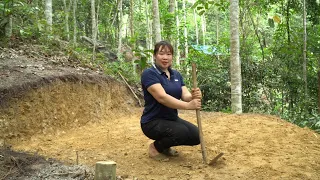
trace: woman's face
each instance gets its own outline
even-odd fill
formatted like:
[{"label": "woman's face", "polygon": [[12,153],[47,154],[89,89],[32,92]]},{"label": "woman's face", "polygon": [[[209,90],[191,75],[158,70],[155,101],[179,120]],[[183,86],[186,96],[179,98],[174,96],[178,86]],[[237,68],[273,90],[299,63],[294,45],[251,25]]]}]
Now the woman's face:
[{"label": "woman's face", "polygon": [[155,58],[155,64],[163,70],[167,70],[172,64],[172,60],[173,58],[172,53],[168,47],[164,47],[162,45],[159,49],[159,50],[156,54],[154,58]]}]

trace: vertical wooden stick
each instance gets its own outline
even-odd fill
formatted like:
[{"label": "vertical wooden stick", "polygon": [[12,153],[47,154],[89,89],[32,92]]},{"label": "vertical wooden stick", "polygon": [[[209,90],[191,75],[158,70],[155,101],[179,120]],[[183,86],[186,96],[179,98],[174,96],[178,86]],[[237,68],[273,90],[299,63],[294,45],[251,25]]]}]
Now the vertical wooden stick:
[{"label": "vertical wooden stick", "polygon": [[[199,130],[200,141],[202,153],[203,161],[204,164],[207,164],[207,157],[206,153],[205,144],[202,131],[201,119],[200,114],[200,110],[196,110],[197,122]],[[192,63],[192,74],[193,84],[193,88],[197,88],[197,84],[196,71],[196,64],[194,63]]]},{"label": "vertical wooden stick", "polygon": [[79,165],[78,152],[77,150],[76,153],[76,165]]}]

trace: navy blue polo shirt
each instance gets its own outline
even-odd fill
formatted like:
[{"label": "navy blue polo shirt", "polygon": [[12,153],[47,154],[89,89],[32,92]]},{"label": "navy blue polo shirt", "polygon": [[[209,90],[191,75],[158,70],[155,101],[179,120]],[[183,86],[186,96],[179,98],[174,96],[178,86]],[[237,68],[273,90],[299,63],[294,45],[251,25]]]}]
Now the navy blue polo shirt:
[{"label": "navy blue polo shirt", "polygon": [[159,68],[155,65],[152,67],[147,69],[142,73],[141,80],[142,87],[144,95],[145,107],[141,119],[141,123],[146,123],[155,119],[160,119],[175,120],[178,116],[177,109],[173,109],[165,106],[159,103],[147,90],[152,84],[160,83],[164,89],[166,93],[177,99],[181,99],[182,93],[182,86],[185,86],[181,74],[177,71],[170,68],[168,69],[170,73],[170,81],[165,73]]}]

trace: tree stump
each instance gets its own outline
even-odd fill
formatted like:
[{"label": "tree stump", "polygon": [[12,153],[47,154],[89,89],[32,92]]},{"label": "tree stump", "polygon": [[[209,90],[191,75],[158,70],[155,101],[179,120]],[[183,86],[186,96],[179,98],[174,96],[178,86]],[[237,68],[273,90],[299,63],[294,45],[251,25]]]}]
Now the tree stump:
[{"label": "tree stump", "polygon": [[116,163],[113,161],[97,161],[95,167],[95,180],[116,180]]}]

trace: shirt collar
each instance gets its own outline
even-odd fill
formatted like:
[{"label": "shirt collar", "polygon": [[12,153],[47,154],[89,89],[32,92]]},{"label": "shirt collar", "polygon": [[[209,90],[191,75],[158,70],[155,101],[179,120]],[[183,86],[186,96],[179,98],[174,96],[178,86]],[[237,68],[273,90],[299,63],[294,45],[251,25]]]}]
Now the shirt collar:
[{"label": "shirt collar", "polygon": [[[159,68],[161,67],[156,66],[158,65],[153,64],[154,69],[156,70],[158,74],[161,74],[166,73]],[[174,74],[170,66],[168,69],[168,70],[171,76],[172,75]]]}]

